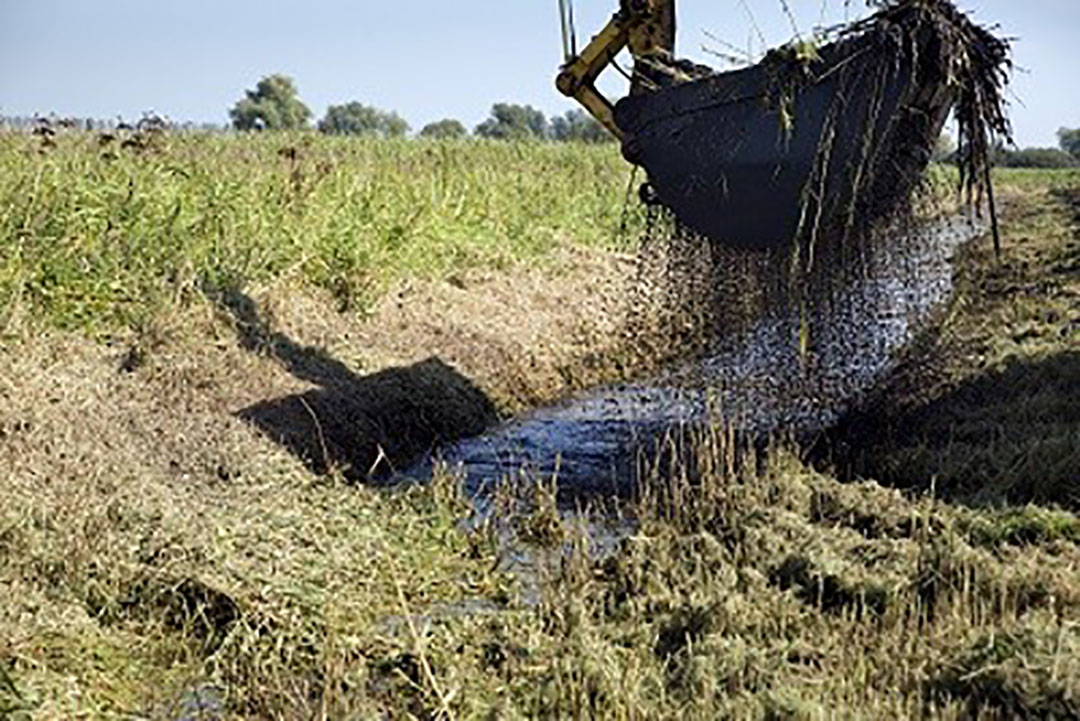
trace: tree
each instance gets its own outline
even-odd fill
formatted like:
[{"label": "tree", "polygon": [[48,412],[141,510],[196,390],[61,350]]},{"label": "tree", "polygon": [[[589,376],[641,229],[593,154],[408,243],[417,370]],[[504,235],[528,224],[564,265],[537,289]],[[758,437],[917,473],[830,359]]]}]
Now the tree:
[{"label": "tree", "polygon": [[1069,153],[1075,157],[1080,159],[1080,129],[1073,129],[1061,128],[1058,132],[1059,143],[1062,150]]},{"label": "tree", "polygon": [[343,105],[330,106],[325,116],[318,124],[319,131],[327,134],[348,135],[375,135],[383,137],[399,137],[405,135],[409,129],[408,123],[394,112],[388,112],[354,101]]},{"label": "tree", "polygon": [[312,115],[310,110],[298,97],[298,91],[292,78],[278,74],[263,77],[258,83],[255,89],[246,91],[246,96],[238,102],[229,112],[235,128],[241,130],[271,130],[304,128]]},{"label": "tree", "polygon": [[439,139],[455,139],[462,138],[468,135],[468,131],[460,121],[453,119],[444,119],[425,125],[419,134],[421,137]]},{"label": "tree", "polygon": [[551,135],[555,140],[591,143],[600,143],[614,141],[615,137],[600,123],[580,109],[569,110],[564,116],[557,116],[551,120]]},{"label": "tree", "polygon": [[492,108],[490,118],[478,126],[475,131],[477,135],[488,138],[508,140],[547,139],[549,132],[548,121],[542,112],[528,105],[524,106],[506,103],[497,103]]}]

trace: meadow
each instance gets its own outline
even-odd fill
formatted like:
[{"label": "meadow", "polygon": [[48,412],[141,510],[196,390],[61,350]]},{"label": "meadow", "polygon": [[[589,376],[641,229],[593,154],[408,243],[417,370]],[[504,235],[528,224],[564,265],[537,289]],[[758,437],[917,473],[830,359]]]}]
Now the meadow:
[{"label": "meadow", "polygon": [[[566,517],[555,506],[556,479],[518,479],[495,492],[496,515],[479,518],[451,468],[426,484],[369,486],[328,460],[320,465],[249,422],[249,409],[295,397],[301,420],[322,392],[333,402],[399,403],[443,429],[463,424],[437,401],[487,395],[496,416],[610,378],[643,372],[628,347],[649,343],[624,326],[642,217],[625,203],[630,171],[612,147],[327,139],[309,135],[167,136],[116,137],[62,132],[53,139],[0,133],[0,660],[0,718],[792,718],[1080,718],[1080,321],[1080,172],[1000,172],[1003,256],[979,238],[957,260],[956,295],[872,402],[811,448],[777,439],[766,448],[746,449],[730,429],[715,426],[677,434],[643,475],[636,496]],[[411,371],[438,357],[442,385],[411,385]],[[594,529],[613,525],[622,535],[603,548]],[[316,421],[306,433],[326,445],[330,428]]]},{"label": "meadow", "polygon": [[627,199],[627,166],[613,146],[472,141],[449,142],[334,138],[311,133],[254,135],[174,134],[152,129],[106,133],[60,132],[53,137],[0,132],[0,291],[0,332],[20,313],[63,328],[102,332],[143,324],[156,312],[198,293],[201,284],[251,287],[290,275],[331,291],[341,308],[363,311],[394,279],[442,277],[470,268],[501,268],[517,260],[539,261],[567,237],[581,245],[613,249],[631,245],[641,219]]}]

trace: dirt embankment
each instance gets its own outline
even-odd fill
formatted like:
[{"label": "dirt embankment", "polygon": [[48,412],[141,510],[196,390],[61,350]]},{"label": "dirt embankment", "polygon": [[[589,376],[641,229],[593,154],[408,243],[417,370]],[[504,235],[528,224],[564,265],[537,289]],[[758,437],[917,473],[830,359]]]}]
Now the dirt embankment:
[{"label": "dirt embankment", "polygon": [[501,272],[477,272],[440,282],[409,281],[396,285],[365,318],[336,312],[331,298],[286,284],[252,292],[206,289],[207,300],[171,317],[161,318],[140,334],[98,342],[60,333],[21,338],[0,349],[0,463],[9,479],[152,475],[225,480],[252,467],[252,458],[279,456],[282,449],[317,472],[338,469],[356,477],[404,462],[433,443],[479,432],[503,415],[627,372],[635,360],[625,349],[625,312],[634,263],[624,257],[568,248],[543,268],[520,267]]}]

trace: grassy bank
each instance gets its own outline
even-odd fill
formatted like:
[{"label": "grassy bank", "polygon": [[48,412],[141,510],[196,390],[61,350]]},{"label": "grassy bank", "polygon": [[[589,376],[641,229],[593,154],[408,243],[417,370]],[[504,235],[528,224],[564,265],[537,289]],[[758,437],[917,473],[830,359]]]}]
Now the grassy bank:
[{"label": "grassy bank", "polygon": [[1080,313],[1080,172],[1011,170],[999,172],[998,188],[1005,224],[1001,258],[996,258],[988,241],[965,248],[958,261],[957,295],[936,326],[924,335],[900,373],[867,410],[841,430],[852,450],[840,460],[844,474],[854,473],[904,485],[934,486],[960,501],[982,505],[1035,502],[1079,507],[1080,499]]},{"label": "grassy bank", "polygon": [[292,275],[331,292],[341,308],[366,310],[396,279],[446,277],[472,268],[499,269],[519,261],[540,262],[569,238],[579,245],[612,248],[634,236],[621,231],[624,219],[628,167],[615,148],[552,144],[355,140],[314,135],[198,135],[127,132],[113,135],[63,132],[47,140],[21,133],[0,133],[0,331],[29,318],[61,327],[103,332],[147,323],[156,313],[190,301],[204,286],[250,288]]},{"label": "grassy bank", "polygon": [[[476,524],[450,473],[423,487],[376,490],[348,480],[357,424],[370,423],[398,441],[406,417],[421,416],[448,435],[462,424],[437,412],[454,402],[518,399],[522,406],[590,382],[625,339],[604,322],[621,267],[595,248],[611,248],[625,186],[611,149],[316,142],[303,162],[281,154],[282,138],[174,138],[168,151],[101,159],[90,138],[70,137],[42,156],[30,138],[7,138],[7,160],[36,192],[31,203],[5,175],[5,246],[3,286],[13,299],[0,361],[0,717],[23,718],[288,718],[921,718],[1078,717],[1080,708],[1080,522],[1070,504],[1079,466],[1037,444],[1015,457],[1005,443],[1075,435],[1075,383],[1061,382],[1045,397],[996,373],[1018,357],[1068,359],[1075,350],[1074,256],[1080,221],[1069,209],[1077,175],[1010,174],[1003,179],[1005,263],[980,243],[962,258],[959,297],[927,346],[952,349],[912,359],[886,412],[892,428],[933,429],[933,436],[846,439],[863,451],[859,468],[893,468],[893,490],[870,481],[843,482],[781,448],[745,460],[722,428],[696,436],[646,478],[641,496],[623,508],[635,531],[604,555],[574,523],[558,520],[545,485],[503,496],[502,525]],[[403,244],[376,233],[362,266],[335,265],[334,237],[344,254],[411,208],[424,211]],[[461,186],[457,204],[439,202],[441,152],[474,174],[501,173],[496,187]],[[318,158],[338,163],[309,191],[319,204],[291,197],[290,164],[304,163],[303,192]],[[512,576],[507,533],[531,548],[531,572]],[[63,167],[116,176],[110,183],[61,183]],[[968,430],[965,442],[925,449],[947,429]],[[375,278],[355,294],[338,287],[328,267],[353,284]],[[1002,418],[1044,429],[1023,437]],[[351,204],[366,193],[375,198],[363,215]],[[525,246],[506,246],[517,221]],[[544,212],[532,193],[555,193]],[[46,284],[44,268],[70,268]],[[949,395],[965,383],[986,391]]]}]

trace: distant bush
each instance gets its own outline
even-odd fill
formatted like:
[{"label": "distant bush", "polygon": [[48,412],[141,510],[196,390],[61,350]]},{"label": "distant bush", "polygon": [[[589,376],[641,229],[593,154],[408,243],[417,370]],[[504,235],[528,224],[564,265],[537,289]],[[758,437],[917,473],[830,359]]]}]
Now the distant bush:
[{"label": "distant bush", "polygon": [[603,125],[580,109],[569,110],[565,115],[552,118],[550,126],[550,133],[553,140],[568,142],[603,143],[617,140]]},{"label": "distant bush", "polygon": [[234,127],[239,130],[282,130],[297,129],[306,127],[311,116],[311,110],[299,99],[296,85],[292,78],[278,74],[262,77],[254,89],[246,91],[245,97],[238,101],[229,112]]},{"label": "distant bush", "polygon": [[1080,158],[1080,129],[1075,129],[1061,128],[1058,132],[1059,143],[1061,148],[1075,157]]},{"label": "distant bush", "polygon": [[1000,150],[995,155],[995,164],[1002,167],[1025,168],[1040,168],[1044,169],[1080,167],[1080,160],[1059,148],[1025,148],[1018,150]]},{"label": "distant bush", "polygon": [[509,103],[498,103],[492,106],[490,117],[475,128],[475,134],[480,137],[504,140],[525,140],[534,139],[539,140],[548,139],[550,132],[549,123],[544,113],[529,105],[521,105]]},{"label": "distant bush", "polygon": [[456,139],[468,136],[468,131],[462,123],[455,119],[444,119],[424,125],[419,134],[421,137],[439,139]]},{"label": "distant bush", "polygon": [[355,101],[340,105],[333,105],[329,107],[325,116],[317,126],[322,133],[333,135],[371,135],[383,137],[401,137],[409,131],[409,124],[394,112],[388,112]]}]

